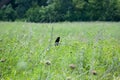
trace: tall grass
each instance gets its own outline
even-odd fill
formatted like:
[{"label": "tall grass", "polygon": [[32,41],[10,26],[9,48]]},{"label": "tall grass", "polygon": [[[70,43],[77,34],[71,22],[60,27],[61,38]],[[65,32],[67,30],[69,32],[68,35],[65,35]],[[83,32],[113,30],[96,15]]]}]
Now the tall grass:
[{"label": "tall grass", "polygon": [[[119,28],[120,23],[114,22],[77,22],[69,23],[71,22],[57,23],[34,23],[12,22],[0,22],[0,79],[3,80],[119,80],[120,78],[120,31],[119,33],[120,28],[120,26]],[[61,38],[60,45],[55,47],[54,42],[56,38],[56,37],[60,36]],[[75,67],[74,69],[70,67],[71,63]]]}]

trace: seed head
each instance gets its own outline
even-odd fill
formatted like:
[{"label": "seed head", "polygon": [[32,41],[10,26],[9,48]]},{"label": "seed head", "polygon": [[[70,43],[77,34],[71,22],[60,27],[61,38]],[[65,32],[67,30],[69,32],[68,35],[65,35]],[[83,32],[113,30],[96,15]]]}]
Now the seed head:
[{"label": "seed head", "polygon": [[0,62],[5,62],[7,60],[5,58],[1,58]]},{"label": "seed head", "polygon": [[92,70],[92,74],[95,75],[97,75],[97,72],[94,70]]},{"label": "seed head", "polygon": [[70,64],[69,66],[71,69],[75,69],[76,67],[74,64]]},{"label": "seed head", "polygon": [[72,80],[72,78],[71,77],[67,77],[66,80]]},{"label": "seed head", "polygon": [[51,61],[48,60],[44,63],[47,65],[51,65]]}]

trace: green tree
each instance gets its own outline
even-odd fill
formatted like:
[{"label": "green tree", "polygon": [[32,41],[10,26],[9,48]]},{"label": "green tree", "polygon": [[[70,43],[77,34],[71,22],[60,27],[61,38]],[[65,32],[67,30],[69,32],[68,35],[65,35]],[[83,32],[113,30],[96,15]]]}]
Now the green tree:
[{"label": "green tree", "polygon": [[91,15],[90,13],[90,19],[93,20],[109,21],[111,21],[115,20],[115,16],[120,16],[118,15],[119,11],[119,8],[117,7],[118,3],[118,0],[91,0],[90,3],[90,11]]},{"label": "green tree", "polygon": [[24,18],[25,16],[26,11],[31,7],[32,3],[31,4],[32,0],[15,0],[15,4],[18,6],[15,8],[18,16],[18,18]]},{"label": "green tree", "polygon": [[14,21],[16,18],[17,17],[16,14],[15,10],[13,9],[11,4],[8,5],[3,7],[0,11],[0,16],[1,14],[0,19],[5,21],[7,20],[8,21]]},{"label": "green tree", "polygon": [[36,22],[50,22],[67,21],[120,21],[120,0],[12,0],[7,4],[5,4],[5,5],[1,7],[0,12],[0,20],[10,20],[14,21],[16,19],[27,19],[27,21]]}]

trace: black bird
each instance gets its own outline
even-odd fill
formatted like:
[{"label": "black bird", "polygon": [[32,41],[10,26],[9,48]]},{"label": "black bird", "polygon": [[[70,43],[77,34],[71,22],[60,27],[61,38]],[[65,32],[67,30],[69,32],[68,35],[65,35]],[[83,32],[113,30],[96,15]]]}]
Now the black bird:
[{"label": "black bird", "polygon": [[55,41],[55,46],[58,46],[60,41],[60,37],[57,37]]}]

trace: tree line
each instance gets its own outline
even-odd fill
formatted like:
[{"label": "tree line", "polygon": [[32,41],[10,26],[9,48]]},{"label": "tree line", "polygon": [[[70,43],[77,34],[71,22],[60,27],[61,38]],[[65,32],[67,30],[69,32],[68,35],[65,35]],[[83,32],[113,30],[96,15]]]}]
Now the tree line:
[{"label": "tree line", "polygon": [[[51,22],[68,21],[120,21],[120,0],[9,0],[9,3],[4,4],[1,8],[0,6],[0,20],[3,21],[13,21],[17,20],[33,22]],[[1,4],[3,0],[0,0],[0,2]]]}]

